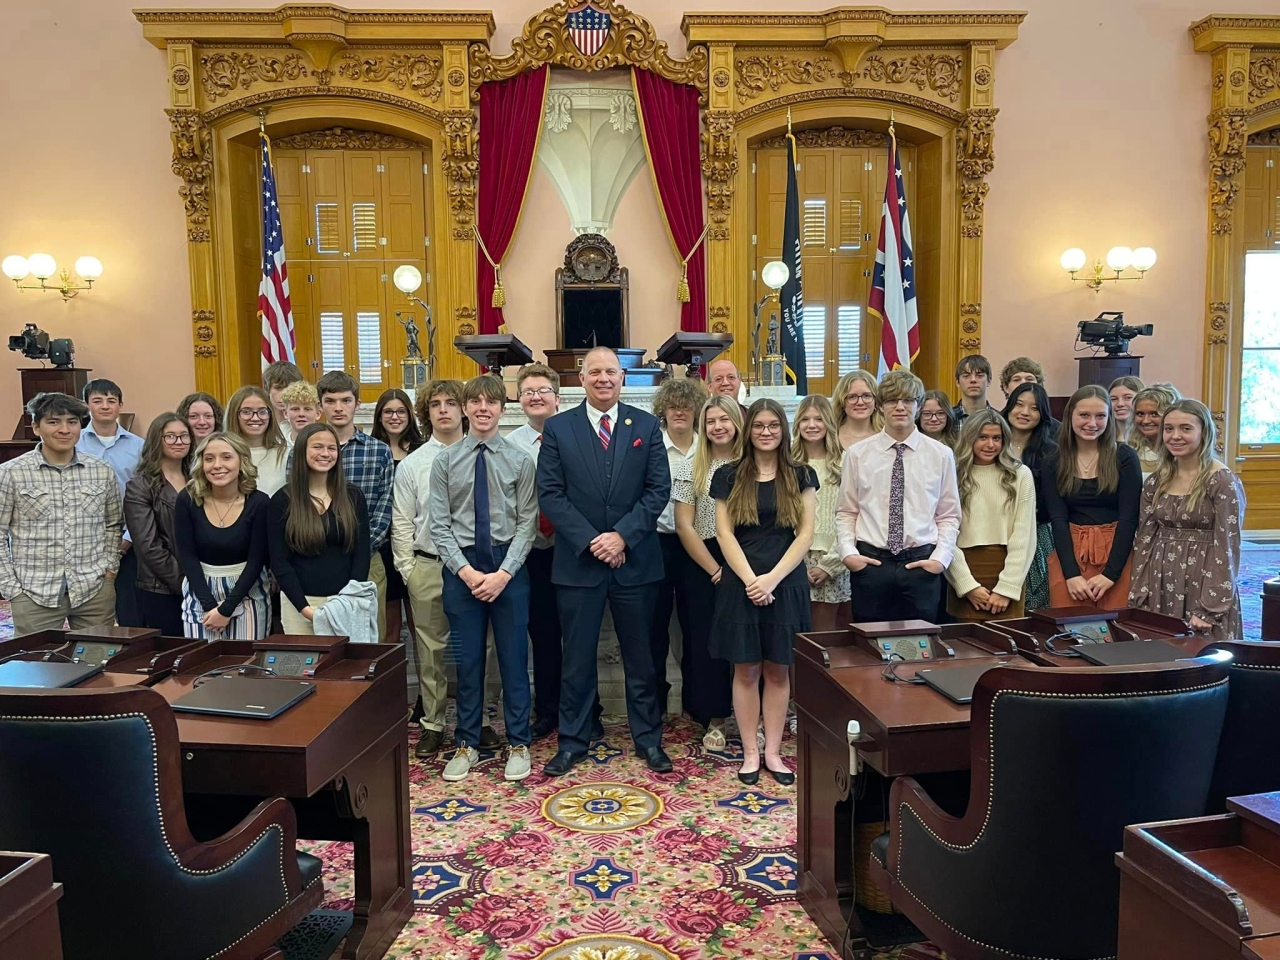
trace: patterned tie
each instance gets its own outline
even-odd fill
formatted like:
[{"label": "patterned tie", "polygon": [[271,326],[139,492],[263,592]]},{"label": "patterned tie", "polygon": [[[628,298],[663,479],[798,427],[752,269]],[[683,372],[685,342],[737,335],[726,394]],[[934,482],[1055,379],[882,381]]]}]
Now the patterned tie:
[{"label": "patterned tie", "polygon": [[887,543],[887,549],[895,555],[901,552],[904,546],[904,515],[905,477],[903,453],[906,448],[906,443],[895,443],[893,446],[896,452],[895,460],[892,468],[890,492]]},{"label": "patterned tie", "polygon": [[[539,511],[538,524],[539,531],[544,537],[549,539],[554,533],[554,526],[542,511]],[[541,445],[542,435],[538,433],[535,442]]]},{"label": "patterned tie", "polygon": [[598,435],[605,450],[609,448],[611,438],[610,417],[605,413],[601,418],[598,431]]},{"label": "patterned tie", "polygon": [[490,520],[490,504],[487,471],[485,457],[488,448],[483,442],[476,446],[475,476],[473,489],[475,529],[475,551],[477,559],[477,568],[484,573],[493,573],[496,569],[493,548]]}]

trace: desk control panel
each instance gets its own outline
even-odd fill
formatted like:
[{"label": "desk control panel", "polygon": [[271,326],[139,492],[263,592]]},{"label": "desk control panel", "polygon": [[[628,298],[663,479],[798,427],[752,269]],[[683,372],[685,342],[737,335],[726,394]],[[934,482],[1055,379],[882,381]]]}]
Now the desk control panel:
[{"label": "desk control panel", "polygon": [[123,649],[122,645],[118,642],[98,642],[78,639],[73,642],[70,653],[71,658],[78,662],[103,665]]},{"label": "desk control panel", "polygon": [[1080,621],[1061,625],[1063,632],[1069,632],[1074,635],[1073,642],[1082,643],[1104,643],[1111,642],[1110,624],[1105,620],[1098,620],[1094,621]]},{"label": "desk control panel", "polygon": [[320,651],[306,650],[273,649],[260,652],[256,659],[261,666],[271,670],[278,676],[299,677],[310,677],[315,675],[316,669],[322,655]]},{"label": "desk control panel", "polygon": [[954,649],[940,637],[940,627],[923,620],[905,620],[855,623],[849,625],[856,646],[874,655],[882,662],[916,662],[946,660],[955,657]]},{"label": "desk control panel", "polygon": [[929,637],[922,635],[903,635],[905,636],[880,637],[875,639],[876,650],[883,661],[920,661],[937,659]]}]

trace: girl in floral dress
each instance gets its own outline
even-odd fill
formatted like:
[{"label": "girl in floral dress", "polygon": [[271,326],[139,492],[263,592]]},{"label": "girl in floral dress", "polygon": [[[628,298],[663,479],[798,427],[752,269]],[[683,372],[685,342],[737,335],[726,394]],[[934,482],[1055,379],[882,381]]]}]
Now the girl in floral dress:
[{"label": "girl in floral dress", "polygon": [[1215,641],[1242,640],[1242,620],[1237,581],[1245,497],[1238,477],[1214,457],[1215,427],[1209,410],[1198,400],[1184,399],[1170,406],[1162,421],[1163,448],[1159,465],[1143,486],[1140,527],[1135,542],[1130,606],[1186,620],[1192,628]]}]

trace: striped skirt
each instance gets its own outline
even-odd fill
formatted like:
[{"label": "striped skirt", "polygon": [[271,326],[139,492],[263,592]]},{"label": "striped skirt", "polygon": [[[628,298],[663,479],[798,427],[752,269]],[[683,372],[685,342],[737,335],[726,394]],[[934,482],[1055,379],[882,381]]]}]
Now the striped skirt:
[{"label": "striped skirt", "polygon": [[[182,611],[184,637],[212,641],[225,639],[242,640],[262,640],[267,636],[270,626],[270,607],[267,595],[268,574],[265,568],[234,611],[226,627],[216,631],[207,629],[201,622],[206,612],[197,596],[192,592],[188,580],[183,580]],[[206,583],[216,602],[220,605],[233,590],[246,565],[242,564],[222,566],[201,564]]]}]

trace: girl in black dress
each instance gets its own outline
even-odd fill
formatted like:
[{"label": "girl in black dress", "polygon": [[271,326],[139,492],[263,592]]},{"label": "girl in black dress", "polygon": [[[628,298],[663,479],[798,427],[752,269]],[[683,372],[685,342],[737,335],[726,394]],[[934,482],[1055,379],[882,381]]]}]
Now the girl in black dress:
[{"label": "girl in black dress", "polygon": [[[414,403],[405,391],[393,388],[383,392],[376,404],[371,436],[389,445],[393,456],[393,473],[401,461],[425,442],[414,412]],[[406,583],[394,566],[390,536],[379,550],[382,557],[387,581],[386,602],[386,636],[393,642],[399,642],[403,623],[407,622],[411,635],[414,628]]]},{"label": "girl in black dress", "polygon": [[733,701],[744,753],[739,779],[749,785],[758,782],[761,761],[755,733],[762,711],[759,677],[764,676],[763,712],[765,735],[764,766],[780,785],[795,782],[779,753],[789,697],[789,667],[792,662],[794,634],[811,629],[809,587],[803,561],[813,540],[818,477],[811,467],[794,462],[784,410],[775,400],[759,399],[747,410],[743,456],[737,463],[719,468],[712,479],[710,493],[716,502],[716,532],[726,566],[716,593],[715,615],[709,644],[711,655],[734,663]]}]

